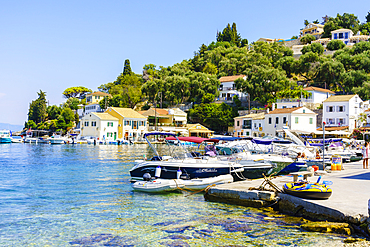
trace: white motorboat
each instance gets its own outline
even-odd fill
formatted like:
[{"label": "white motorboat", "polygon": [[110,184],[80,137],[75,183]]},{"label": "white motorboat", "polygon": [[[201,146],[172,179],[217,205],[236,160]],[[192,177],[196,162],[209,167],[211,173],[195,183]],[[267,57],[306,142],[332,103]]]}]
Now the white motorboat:
[{"label": "white motorboat", "polygon": [[9,130],[0,130],[0,143],[11,143],[11,135]]},{"label": "white motorboat", "polygon": [[208,187],[215,185],[233,182],[233,177],[229,173],[224,175],[216,176],[217,177],[204,178],[192,179],[188,180],[182,179],[160,179],[160,178],[152,180],[146,181],[138,181],[131,184],[133,189],[137,191],[149,192],[153,192],[157,193],[162,192],[167,192],[180,190],[191,191],[198,191],[206,189]]},{"label": "white motorboat", "polygon": [[11,138],[11,142],[14,143],[22,143],[23,142],[23,138],[18,136],[14,136]]},{"label": "white motorboat", "polygon": [[[198,178],[209,178],[232,173],[238,171],[243,171],[242,166],[234,161],[220,161],[216,156],[210,156],[194,157],[181,143],[175,134],[169,133],[151,132],[153,133],[146,133],[144,137],[153,151],[155,156],[147,160],[135,160],[136,164],[130,171],[131,179],[132,181],[143,180],[144,173],[149,173],[151,177],[154,177],[168,179],[177,179],[177,173],[181,172],[182,176],[181,178],[191,179]],[[178,141],[178,145],[169,145],[158,144],[158,151],[147,138],[157,136],[173,136]],[[162,155],[165,153],[170,155]]]}]

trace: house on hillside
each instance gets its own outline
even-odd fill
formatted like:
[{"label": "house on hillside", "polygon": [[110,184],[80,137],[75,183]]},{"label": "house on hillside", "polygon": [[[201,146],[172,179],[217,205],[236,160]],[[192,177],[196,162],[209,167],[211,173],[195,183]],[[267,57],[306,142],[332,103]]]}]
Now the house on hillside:
[{"label": "house on hillside", "polygon": [[231,103],[233,102],[233,98],[236,94],[241,101],[246,100],[247,95],[244,93],[236,90],[235,86],[234,81],[239,78],[246,80],[246,76],[244,75],[236,75],[234,76],[225,76],[220,78],[219,80],[221,84],[219,89],[219,93],[220,93],[218,98],[216,98],[216,103],[220,103],[224,102],[227,103]]},{"label": "house on hillside", "polygon": [[98,92],[100,91],[96,92],[90,93],[86,95],[86,104],[88,105],[82,106],[84,105],[79,105],[79,109],[77,111],[78,114],[80,118],[81,118],[87,114],[89,114],[92,112],[104,112],[104,109],[101,108],[99,102],[105,98],[106,97],[110,98],[113,97],[109,94],[102,92]]},{"label": "house on hillside", "polygon": [[198,123],[196,124],[187,124],[187,129],[190,137],[191,136],[198,137],[209,138],[212,136],[213,136],[214,131],[210,130],[206,127]]},{"label": "house on hillside", "polygon": [[326,127],[342,127],[339,129],[343,129],[343,126],[348,126],[349,133],[350,131],[351,133],[354,129],[362,126],[362,122],[358,122],[359,115],[364,112],[364,103],[358,95],[339,95],[335,96],[331,96],[323,102],[323,118],[326,124]]},{"label": "house on hillside", "polygon": [[309,97],[305,98],[296,99],[293,98],[277,99],[277,109],[290,108],[304,106],[310,109],[317,109],[323,102],[325,100],[336,93],[330,90],[317,87],[310,86],[303,89],[303,90],[308,92],[312,94]]},{"label": "house on hillside", "polygon": [[319,39],[324,31],[324,25],[321,24],[309,23],[307,26],[300,30],[300,34],[299,36],[300,38],[306,35],[307,34],[311,34],[311,35],[315,36],[316,39]]},{"label": "house on hillside", "polygon": [[144,133],[148,132],[148,127],[147,118],[136,111],[130,108],[110,107],[104,112],[111,115],[118,119],[118,139],[123,140],[130,140],[135,141],[139,140],[143,137]]},{"label": "house on hillside", "polygon": [[139,111],[139,113],[148,118],[149,126],[150,124],[149,130],[153,130],[155,129],[155,125],[159,126],[176,127],[184,127],[187,123],[187,113],[183,111],[178,108],[163,109],[157,108],[151,108],[145,111]]},{"label": "house on hillside", "polygon": [[265,133],[271,136],[276,136],[278,131],[283,129],[283,127],[297,132],[301,131],[306,132],[314,132],[316,129],[316,113],[305,107],[299,107],[295,108],[290,108],[276,109],[272,111],[265,115]]},{"label": "house on hillside", "polygon": [[94,138],[98,140],[112,141],[117,139],[118,127],[118,118],[115,117],[107,113],[99,113],[93,112],[88,114],[87,114],[82,118],[81,123],[81,136],[85,138]]}]

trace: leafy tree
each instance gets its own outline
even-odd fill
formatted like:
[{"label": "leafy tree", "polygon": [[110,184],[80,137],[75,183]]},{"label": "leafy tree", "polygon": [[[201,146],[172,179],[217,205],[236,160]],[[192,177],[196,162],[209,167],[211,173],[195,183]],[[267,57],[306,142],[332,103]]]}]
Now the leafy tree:
[{"label": "leafy tree", "polygon": [[304,20],[304,26],[310,25],[308,24],[311,23],[307,20]]},{"label": "leafy tree", "polygon": [[[227,25],[222,32],[222,33],[217,32],[217,38],[216,36],[217,42],[219,42],[226,41],[233,45],[240,47],[242,46],[242,40],[240,34],[237,33],[236,25],[237,24],[233,23],[231,28],[230,24]],[[243,41],[244,45],[248,43],[247,41]]]},{"label": "leafy tree", "polygon": [[322,36],[323,38],[327,38],[331,37],[331,31],[342,28],[346,29],[350,29],[354,32],[352,33],[357,33],[359,29],[359,25],[360,21],[359,22],[358,17],[353,14],[345,13],[342,15],[339,14],[339,12],[335,18],[331,17],[329,17],[329,21],[326,22],[324,26],[324,32]]},{"label": "leafy tree", "polygon": [[343,41],[339,40],[330,40],[332,41],[328,42],[327,47],[328,50],[337,50],[341,49],[345,47],[345,43],[344,45]]},{"label": "leafy tree", "polygon": [[80,100],[79,100],[76,98],[71,97],[73,98],[68,98],[64,105],[64,107],[65,107],[69,108],[73,110],[77,110],[78,108],[79,103],[80,105]]},{"label": "leafy tree", "polygon": [[365,71],[363,70],[354,70],[341,74],[341,78],[340,79],[342,82],[343,87],[346,92],[351,92],[353,88],[357,88],[362,87],[363,83],[369,81],[369,77]]},{"label": "leafy tree", "polygon": [[74,98],[78,98],[80,99],[85,98],[86,94],[90,92],[92,92],[92,90],[85,87],[79,86],[77,87],[71,87],[66,89],[63,93],[64,97],[68,99],[69,98],[73,97]]},{"label": "leafy tree", "polygon": [[46,119],[47,115],[46,107],[47,109],[46,102],[46,93],[40,90],[40,91],[38,94],[39,98],[34,101],[33,100],[30,104],[28,116],[28,120],[32,120],[37,124],[42,122]]},{"label": "leafy tree", "polygon": [[[341,84],[339,83],[339,79],[344,72],[345,72],[343,64],[337,61],[335,61],[330,60],[322,63],[319,68],[316,80],[320,82],[325,82],[331,87],[329,88],[334,88],[336,87],[340,89],[345,93],[345,91]],[[320,86],[325,86],[321,84]]]},{"label": "leafy tree", "polygon": [[365,18],[366,18],[366,23],[370,23],[370,12],[368,12],[368,13]]},{"label": "leafy tree", "polygon": [[313,35],[309,34],[307,34],[300,39],[301,43],[305,44],[312,43],[310,42],[316,40],[316,39]]},{"label": "leafy tree", "polygon": [[321,44],[317,43],[312,43],[312,44],[304,46],[301,51],[303,53],[301,54],[306,54],[307,52],[311,52],[315,53],[319,55],[323,54],[324,50],[324,48]]},{"label": "leafy tree", "polygon": [[370,22],[366,22],[368,23],[364,23],[360,25],[360,30],[362,35],[369,35],[370,33]]},{"label": "leafy tree", "polygon": [[303,77],[308,81],[310,81],[314,80],[317,75],[318,69],[320,65],[322,60],[318,54],[311,51],[299,56],[301,57],[297,60],[295,64],[294,71],[297,75],[299,75]]},{"label": "leafy tree", "polygon": [[124,63],[124,65],[123,74],[122,72],[123,76],[130,75],[132,74],[132,69],[131,71],[130,63],[129,59],[126,59]]},{"label": "leafy tree", "polygon": [[322,17],[324,25],[329,19],[329,16],[328,15],[324,15],[326,16]]},{"label": "leafy tree", "polygon": [[329,21],[326,22],[323,29],[324,29],[324,33],[322,34],[322,38],[331,38],[331,32],[335,30],[340,29],[340,27],[337,23],[332,20],[330,20],[330,18],[333,19],[330,16]]},{"label": "leafy tree", "polygon": [[211,103],[213,102],[215,98],[214,94],[207,93],[207,94],[203,96],[202,101],[202,103]]},{"label": "leafy tree", "polygon": [[370,51],[370,42],[365,42],[361,41],[363,42],[356,43],[353,47],[351,51],[352,51],[352,54],[357,54],[364,53],[366,51]]},{"label": "leafy tree", "polygon": [[73,127],[73,123],[75,119],[75,115],[71,109],[69,108],[64,108],[62,111],[60,116],[62,117],[65,123],[65,126],[68,127]]},{"label": "leafy tree", "polygon": [[319,20],[318,19],[312,22],[315,24],[319,24]]},{"label": "leafy tree", "polygon": [[240,78],[235,81],[235,85],[237,89],[245,93],[249,93],[252,99],[257,100],[263,104],[273,102],[276,97],[276,93],[284,88],[289,86],[290,84],[286,76],[284,71],[270,67],[262,66],[255,66],[255,65],[245,73],[247,77],[246,81]]},{"label": "leafy tree", "polygon": [[61,114],[62,110],[61,108],[55,105],[51,105],[53,106],[48,106],[47,109],[48,118],[49,120],[56,119],[57,119],[57,117]]},{"label": "leafy tree", "polygon": [[203,69],[203,73],[217,75],[218,71],[217,67],[213,64],[209,62],[208,62],[204,68]]},{"label": "leafy tree", "polygon": [[278,61],[275,65],[279,67],[286,72],[288,78],[290,78],[292,77],[295,70],[296,65],[296,61],[293,57],[289,56],[285,56],[287,57],[283,57],[280,59]]},{"label": "leafy tree", "polygon": [[298,36],[292,36],[291,39],[294,39],[292,40],[297,39],[298,39]]},{"label": "leafy tree", "polygon": [[228,105],[224,103],[220,104],[210,103],[212,104],[202,104],[194,105],[194,108],[189,110],[189,117],[192,122],[198,122],[203,125],[213,130],[218,131],[226,131],[228,126],[233,126],[234,121],[234,117],[238,116],[237,110]]},{"label": "leafy tree", "polygon": [[28,120],[25,124],[25,128],[30,129],[28,128],[35,129],[36,129],[37,125],[36,124],[33,120]]},{"label": "leafy tree", "polygon": [[277,93],[277,98],[281,99],[286,98],[295,98],[297,99],[302,97],[305,98],[311,96],[311,93],[307,91],[303,90],[303,86],[294,85],[288,88],[285,88]]},{"label": "leafy tree", "polygon": [[360,98],[365,99],[369,99],[370,97],[370,81],[366,81],[365,83],[364,81],[361,87],[354,87],[353,90],[354,93],[358,94]]}]

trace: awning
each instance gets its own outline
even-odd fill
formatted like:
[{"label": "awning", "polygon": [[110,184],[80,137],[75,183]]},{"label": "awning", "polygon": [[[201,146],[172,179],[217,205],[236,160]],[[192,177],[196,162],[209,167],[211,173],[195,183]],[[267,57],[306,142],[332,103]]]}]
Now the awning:
[{"label": "awning", "polygon": [[174,116],[174,120],[177,121],[181,121],[182,122],[187,121],[187,118],[182,116]]}]

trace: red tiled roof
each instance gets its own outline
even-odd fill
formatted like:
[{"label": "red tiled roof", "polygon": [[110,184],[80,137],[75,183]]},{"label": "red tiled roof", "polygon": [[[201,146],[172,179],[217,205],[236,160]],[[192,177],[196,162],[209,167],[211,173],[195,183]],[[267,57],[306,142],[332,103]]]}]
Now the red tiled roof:
[{"label": "red tiled roof", "polygon": [[336,93],[330,90],[316,87],[310,86],[311,87],[307,87],[302,90],[309,91],[315,91],[326,92],[331,94],[335,94]]},{"label": "red tiled roof", "polygon": [[242,78],[246,75],[236,75],[232,76],[226,76],[219,78],[219,81],[222,82],[229,82],[234,81],[239,78]]},{"label": "red tiled roof", "polygon": [[100,96],[111,96],[111,94],[108,94],[103,92],[97,91],[98,92],[94,92],[87,95]]}]

